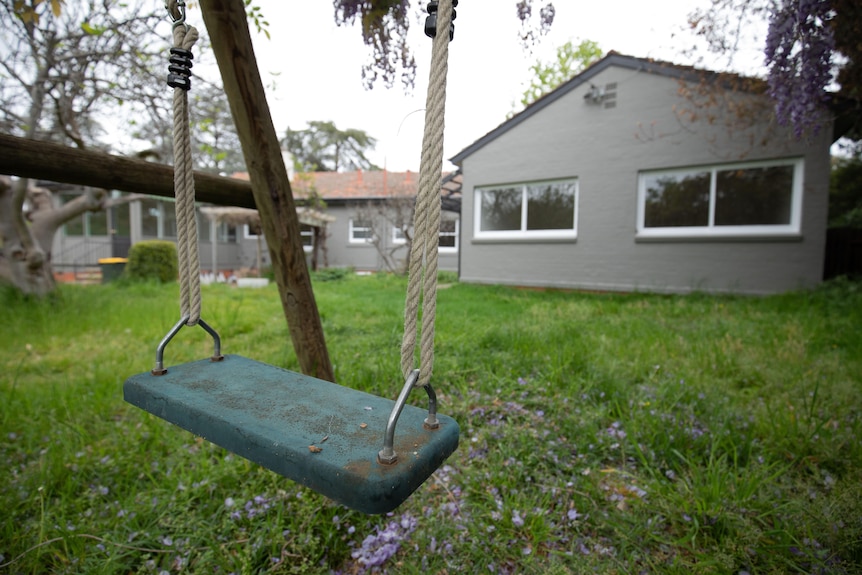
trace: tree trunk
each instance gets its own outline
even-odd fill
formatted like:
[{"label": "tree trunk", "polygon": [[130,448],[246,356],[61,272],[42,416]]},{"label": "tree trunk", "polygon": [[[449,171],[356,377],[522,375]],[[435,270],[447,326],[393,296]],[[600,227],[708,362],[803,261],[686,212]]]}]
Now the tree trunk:
[{"label": "tree trunk", "polygon": [[0,280],[9,282],[25,294],[43,296],[53,291],[55,284],[48,256],[31,235],[29,228],[25,229],[27,236],[22,238],[17,220],[24,218],[20,210],[15,208],[16,203],[15,192],[9,178],[0,178]]},{"label": "tree trunk", "polygon": [[252,190],[271,257],[274,273],[295,351],[303,372],[325,380],[335,381],[312,288],[301,239],[300,227],[287,173],[269,110],[252,46],[243,0],[201,0],[201,9],[210,37],[214,39],[213,48],[220,71],[249,172]]}]

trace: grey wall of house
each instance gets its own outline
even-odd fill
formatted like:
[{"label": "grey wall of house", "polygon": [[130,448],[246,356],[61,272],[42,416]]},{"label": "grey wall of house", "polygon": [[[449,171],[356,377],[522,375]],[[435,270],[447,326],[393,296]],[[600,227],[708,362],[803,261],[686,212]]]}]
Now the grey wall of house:
[{"label": "grey wall of house", "polygon": [[112,245],[110,236],[67,236],[61,228],[55,235],[52,242],[51,263],[59,271],[70,266],[92,266],[97,265],[98,260],[102,258],[108,258],[112,256]]},{"label": "grey wall of house", "polygon": [[[830,128],[819,135],[801,143],[777,126],[728,129],[721,119],[712,124],[677,114],[687,102],[679,97],[680,84],[676,79],[611,67],[462,160],[464,199],[462,207],[461,280],[467,282],[566,287],[587,289],[686,292],[693,290],[768,293],[815,285],[822,278],[828,198]],[[805,157],[801,238],[780,241],[770,240],[636,241],[638,172],[644,170],[777,158]],[[482,242],[474,239],[474,188],[484,186],[555,178],[579,179],[578,240],[554,242]],[[617,83],[615,107],[587,103],[584,98],[590,83],[600,86]],[[701,110],[700,118],[707,116],[710,110]]]},{"label": "grey wall of house", "polygon": [[[326,209],[326,213],[335,217],[336,221],[328,224],[326,229],[327,235],[326,242],[328,267],[352,267],[359,271],[385,271],[385,265],[376,247],[370,244],[350,242],[350,219],[357,216],[357,206],[349,205],[330,206]],[[444,253],[439,253],[438,268],[442,271],[458,271],[458,253]],[[398,247],[393,245],[391,233],[387,233],[385,239],[386,249],[395,248],[394,256],[402,261],[408,255],[405,247]],[[321,253],[319,265],[323,266],[324,259]],[[441,217],[457,217],[451,214],[445,214]]]}]

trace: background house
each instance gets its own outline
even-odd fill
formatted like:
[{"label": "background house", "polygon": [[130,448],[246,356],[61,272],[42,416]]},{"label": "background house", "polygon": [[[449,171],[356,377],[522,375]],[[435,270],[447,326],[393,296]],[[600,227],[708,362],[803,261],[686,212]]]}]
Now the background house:
[{"label": "background house", "polygon": [[[413,206],[418,189],[418,174],[410,172],[359,171],[300,173],[293,176],[292,188],[300,221],[303,245],[312,267],[351,267],[359,271],[402,271],[405,265],[412,222]],[[140,241],[155,239],[176,240],[176,223],[173,199],[136,195],[133,200],[101,212],[87,213],[67,223],[54,239],[52,262],[60,279],[80,278],[98,270],[98,259],[112,257],[126,257],[130,246]],[[204,273],[225,277],[251,274],[270,264],[270,257],[253,216],[243,209],[197,206],[197,221],[201,268]],[[459,174],[447,174],[444,178],[441,194],[443,208],[440,238],[439,269],[452,271],[458,270],[460,179]],[[54,194],[58,202],[82,194],[81,188],[65,186]],[[248,174],[234,174],[237,178],[248,179]]]},{"label": "background house", "polygon": [[[292,181],[294,195],[300,205],[316,206],[323,201],[327,215],[335,217],[335,221],[326,228],[327,233],[321,262],[322,267],[352,267],[359,271],[404,271],[408,254],[407,241],[412,235],[412,222],[414,202],[418,191],[418,174],[411,172],[391,172],[383,171],[326,172],[296,173]],[[446,174],[441,189],[442,210],[439,250],[439,270],[457,271],[460,227],[460,175]]]},{"label": "background house", "polygon": [[452,157],[463,173],[462,242],[460,246],[462,281],[606,290],[693,291],[767,293],[814,285],[822,278],[827,215],[831,127],[799,140],[775,122],[771,104],[759,82],[612,53]]}]

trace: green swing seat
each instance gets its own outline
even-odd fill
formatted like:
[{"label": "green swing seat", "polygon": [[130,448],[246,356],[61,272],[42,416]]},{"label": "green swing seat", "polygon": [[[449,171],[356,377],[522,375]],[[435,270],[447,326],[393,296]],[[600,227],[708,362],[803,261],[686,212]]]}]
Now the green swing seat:
[{"label": "green swing seat", "polygon": [[386,513],[396,508],[429,477],[458,446],[459,426],[450,416],[438,415],[439,427],[430,430],[423,424],[429,411],[409,405],[403,405],[394,439],[397,461],[388,465],[378,461],[378,453],[393,410],[394,401],[235,355],[226,355],[220,362],[208,359],[170,367],[162,376],[147,372],[131,376],[124,384],[124,397],[127,402],[303,485],[351,508],[370,514]]}]

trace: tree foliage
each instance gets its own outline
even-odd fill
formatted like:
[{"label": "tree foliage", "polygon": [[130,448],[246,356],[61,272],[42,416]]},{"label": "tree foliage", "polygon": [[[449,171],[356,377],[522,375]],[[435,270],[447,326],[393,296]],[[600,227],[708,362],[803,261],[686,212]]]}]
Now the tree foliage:
[{"label": "tree foliage", "polygon": [[367,158],[366,153],[376,145],[376,139],[361,130],[355,129],[339,130],[332,121],[310,121],[307,129],[294,131],[288,128],[281,145],[293,156],[295,170],[303,172],[315,171],[372,170],[380,169]]},{"label": "tree foliage", "polygon": [[862,150],[857,149],[851,156],[838,159],[832,170],[830,184],[829,227],[846,227],[862,229]]},{"label": "tree foliage", "polygon": [[690,25],[695,32],[706,41],[710,51],[721,54],[733,54],[740,45],[744,24],[754,21],[764,21],[767,25],[764,47],[764,61],[768,71],[769,92],[775,103],[776,115],[780,122],[791,125],[798,136],[821,127],[823,106],[836,103],[836,95],[828,91],[835,81],[838,85],[837,98],[847,102],[857,116],[860,109],[858,102],[862,93],[862,44],[858,40],[862,32],[862,5],[856,0],[713,0],[707,9],[693,12],[690,16]]},{"label": "tree foliage", "polygon": [[105,119],[125,116],[122,111],[139,102],[144,107],[157,95],[156,86],[161,87],[164,48],[152,31],[165,15],[142,0],[131,2],[86,0],[62,5],[61,11],[57,2],[33,2],[18,11],[7,2],[0,4],[0,25],[3,39],[0,57],[0,129],[10,134],[69,143],[79,147],[98,147],[114,127],[105,124]]},{"label": "tree foliage", "polygon": [[[80,148],[105,146],[104,137],[117,128],[107,123],[122,117],[133,101],[140,103],[139,111],[155,100],[155,86],[161,84],[161,69],[156,83],[153,67],[157,54],[163,54],[163,44],[156,47],[153,29],[165,15],[144,1],[88,0],[72,3],[55,0],[0,2],[0,130],[9,134],[70,144]],[[53,289],[54,283],[50,262],[53,236],[63,223],[86,212],[104,209],[109,204],[105,190],[88,190],[77,198],[60,206],[48,191],[30,186],[24,178],[15,182],[5,179],[0,185],[0,279],[10,282],[26,293],[46,294]]]},{"label": "tree foliage", "polygon": [[[411,14],[416,14],[416,21],[424,21],[426,1],[417,1],[411,10],[411,0],[334,0],[335,20],[338,25],[350,25],[359,23],[364,43],[371,49],[371,60],[363,66],[362,75],[365,86],[370,89],[380,80],[388,87],[392,87],[399,75],[405,90],[413,87],[415,79],[416,65],[407,37],[411,22]],[[552,0],[516,0],[515,7],[517,16],[521,23],[521,39],[525,46],[530,46],[549,31],[555,16],[555,9]]]},{"label": "tree foliage", "polygon": [[524,108],[581,72],[602,57],[603,53],[597,42],[589,40],[583,40],[576,46],[570,41],[557,48],[556,58],[548,62],[536,61],[530,68],[533,75],[530,85],[525,91],[520,102]]},{"label": "tree foliage", "polygon": [[835,50],[834,28],[831,21],[834,15],[830,2],[822,0],[784,0],[771,14],[765,48],[765,61],[769,71],[768,77],[769,93],[775,102],[776,114],[779,123],[792,125],[797,137],[801,136],[803,132],[820,130],[821,111],[828,98],[825,90],[832,78],[832,61]]}]

